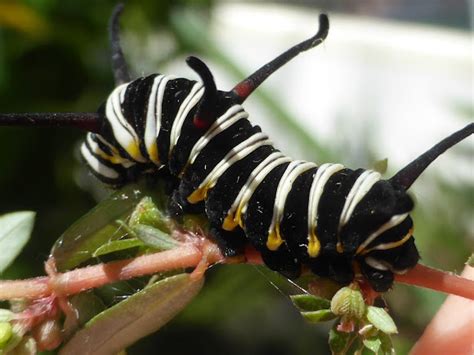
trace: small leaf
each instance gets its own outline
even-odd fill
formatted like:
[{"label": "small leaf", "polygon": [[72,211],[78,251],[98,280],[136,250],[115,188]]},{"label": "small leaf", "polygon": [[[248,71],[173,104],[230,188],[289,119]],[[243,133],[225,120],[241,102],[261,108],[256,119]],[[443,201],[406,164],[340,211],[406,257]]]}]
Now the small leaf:
[{"label": "small leaf", "polygon": [[386,157],[385,159],[379,160],[374,163],[373,169],[381,174],[385,174],[387,170],[388,166],[388,160]]},{"label": "small leaf", "polygon": [[322,310],[306,312],[301,312],[302,316],[308,321],[312,323],[322,322],[324,321],[328,321],[336,318],[337,316],[330,311],[332,310],[326,309],[322,309]]},{"label": "small leaf", "polygon": [[146,225],[157,228],[165,232],[170,232],[168,224],[168,219],[157,207],[153,201],[150,197],[146,196],[140,201],[131,215],[129,223],[130,227],[133,227],[137,225]]},{"label": "small leaf", "polygon": [[0,309],[0,322],[8,322],[12,320],[13,318],[14,313],[12,311],[5,309]]},{"label": "small leaf", "polygon": [[112,240],[122,239],[128,232],[116,224],[116,219],[126,219],[131,213],[143,196],[144,191],[138,186],[134,184],[130,184],[112,194],[110,197],[100,203],[94,208],[70,226],[56,242],[52,250],[52,255],[55,259],[58,271],[62,272],[73,268],[86,261],[91,258],[93,253],[101,246]]},{"label": "small leaf", "polygon": [[115,240],[103,245],[96,249],[92,256],[96,257],[114,252],[128,249],[139,246],[144,246],[144,243],[140,240],[136,238],[129,238],[127,239]]},{"label": "small leaf", "polygon": [[366,316],[368,321],[373,324],[376,328],[383,332],[387,334],[394,334],[398,332],[396,325],[391,317],[383,308],[371,306],[367,306],[367,312]]},{"label": "small leaf", "polygon": [[33,226],[35,217],[35,213],[30,211],[24,211],[22,212],[17,212],[6,214],[0,217],[0,273],[3,272],[18,255],[21,251],[29,239]]},{"label": "small leaf", "polygon": [[352,318],[361,319],[364,315],[366,306],[363,297],[361,293],[358,289],[353,289],[350,287],[343,287],[335,294],[331,301],[331,310],[334,314],[346,317],[350,319]]},{"label": "small leaf", "polygon": [[101,354],[115,354],[141,338],[157,330],[174,317],[192,300],[202,287],[204,280],[200,279],[196,281],[192,280],[189,274],[180,274],[160,281],[148,287],[101,313],[89,321],[82,330],[78,331],[61,349],[60,354],[84,354],[88,353]]},{"label": "small leaf", "polygon": [[159,250],[165,250],[172,249],[178,246],[180,242],[178,242],[167,234],[159,229],[145,225],[139,224],[135,226],[134,225],[133,230],[138,238],[146,245]]},{"label": "small leaf", "polygon": [[339,354],[343,354],[345,353],[345,349],[349,346],[350,341],[353,337],[354,336],[350,333],[340,332],[333,328],[330,330],[329,337],[329,344],[332,354],[336,355]]},{"label": "small leaf", "polygon": [[381,332],[381,333],[378,334],[378,338],[379,338],[381,342],[381,346],[382,354],[387,355],[395,355],[396,352],[395,351],[390,335]]},{"label": "small leaf", "polygon": [[364,339],[363,342],[364,346],[376,354],[378,354],[378,353],[381,348],[381,344],[382,344],[381,340],[377,337],[373,337],[373,338]]},{"label": "small leaf", "polygon": [[10,323],[8,322],[0,322],[0,352],[2,348],[3,349],[10,340],[13,334],[12,327]]},{"label": "small leaf", "polygon": [[308,294],[301,294],[295,295],[290,296],[293,303],[299,310],[305,312],[309,312],[316,311],[324,309],[329,309],[331,304],[329,300],[323,298]]}]

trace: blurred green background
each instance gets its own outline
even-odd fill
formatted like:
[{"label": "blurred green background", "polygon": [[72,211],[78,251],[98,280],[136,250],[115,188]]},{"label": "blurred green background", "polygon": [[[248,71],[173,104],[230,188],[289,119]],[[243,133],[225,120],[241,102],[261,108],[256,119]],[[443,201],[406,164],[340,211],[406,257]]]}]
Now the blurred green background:
[{"label": "blurred green background", "polygon": [[[0,112],[94,111],[113,88],[106,27],[115,1],[32,0],[28,1],[0,1]],[[326,354],[328,326],[306,324],[291,305],[287,296],[271,283],[263,273],[251,266],[217,266],[210,271],[205,289],[188,309],[156,335],[150,336],[129,350],[131,354],[142,354],[157,350],[162,353],[187,354],[192,351],[201,354]],[[1,277],[6,279],[30,277],[43,274],[43,264],[53,243],[72,222],[92,208],[104,193],[77,160],[77,148],[83,134],[69,129],[0,128],[0,213],[21,210],[38,211],[34,235],[20,257]],[[140,75],[144,69],[173,67],[174,59],[190,54],[198,54],[208,58],[236,82],[245,73],[239,61],[217,46],[210,31],[214,11],[228,2],[190,0],[170,1],[128,1],[122,21],[124,48],[133,68]],[[459,271],[473,249],[473,179],[446,179],[442,174],[430,174],[422,182],[424,191],[428,191],[429,201],[420,201],[414,214],[417,243],[425,263],[442,269]],[[273,129],[290,136],[291,140],[279,143],[279,147],[297,146],[307,160],[318,156],[318,161],[340,160],[349,166],[371,167],[377,159],[386,157],[370,139],[370,120],[358,144],[348,146],[354,139],[339,134],[336,139],[319,139],[318,132],[309,132],[293,119],[293,109],[280,105],[270,89],[263,88],[255,98],[273,118]],[[445,2],[403,1],[295,2],[291,5],[298,9],[322,10],[357,17],[367,17],[441,26],[446,30],[469,31],[468,2],[460,1]],[[445,297],[434,292],[398,285],[386,298],[401,333],[395,340],[400,354],[406,353]],[[465,144],[447,154],[454,156],[472,178],[472,145]],[[472,120],[472,102],[461,101],[452,112],[462,121]],[[345,122],[345,117],[327,117],[324,119]],[[423,146],[409,154],[413,157],[422,151]],[[263,8],[273,2],[259,2]]]}]

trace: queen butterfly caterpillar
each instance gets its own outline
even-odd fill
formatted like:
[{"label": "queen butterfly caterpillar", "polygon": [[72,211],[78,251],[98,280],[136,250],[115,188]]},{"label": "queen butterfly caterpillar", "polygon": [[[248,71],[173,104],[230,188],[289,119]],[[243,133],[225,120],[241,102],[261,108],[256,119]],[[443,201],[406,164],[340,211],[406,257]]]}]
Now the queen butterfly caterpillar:
[{"label": "queen butterfly caterpillar", "polygon": [[444,139],[385,181],[377,171],[345,168],[342,164],[318,164],[290,158],[278,150],[260,128],[250,122],[242,104],[251,93],[270,75],[300,53],[318,45],[325,40],[329,29],[329,18],[323,14],[319,16],[319,29],[316,35],[292,47],[262,67],[228,91],[217,90],[211,70],[197,57],[188,57],[187,64],[201,77],[201,82],[159,74],[155,74],[131,80],[119,41],[119,18],[124,6],[120,5],[115,8],[110,21],[113,72],[117,86],[96,113],[44,113],[0,114],[0,125],[41,125],[72,126],[89,132],[81,148],[81,155],[93,174],[106,184],[116,187],[127,183],[144,174],[157,174],[164,171],[178,183],[170,196],[170,210],[177,214],[183,211],[205,213],[211,225],[211,233],[226,255],[238,255],[249,244],[259,251],[265,264],[270,268],[290,278],[297,278],[304,268],[345,285],[361,274],[377,292],[385,292],[391,287],[395,274],[404,273],[418,263],[419,255],[413,238],[413,222],[410,216],[415,204],[407,191],[426,168],[441,154],[473,133],[474,122]]}]

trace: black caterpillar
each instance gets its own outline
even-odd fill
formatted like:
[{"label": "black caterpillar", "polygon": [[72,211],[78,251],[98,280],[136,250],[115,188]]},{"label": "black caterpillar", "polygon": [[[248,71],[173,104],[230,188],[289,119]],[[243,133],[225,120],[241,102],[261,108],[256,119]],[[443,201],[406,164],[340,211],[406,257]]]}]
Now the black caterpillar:
[{"label": "black caterpillar", "polygon": [[119,43],[118,20],[122,7],[117,6],[111,20],[112,59],[117,86],[97,113],[17,114],[0,115],[1,124],[39,124],[72,125],[89,131],[81,150],[84,160],[99,179],[112,186],[120,186],[144,174],[166,170],[180,182],[170,198],[173,211],[204,211],[210,221],[212,234],[227,255],[239,254],[248,242],[258,250],[267,266],[291,278],[297,277],[305,267],[314,273],[346,285],[361,273],[376,291],[387,291],[392,285],[395,273],[403,273],[415,266],[419,258],[413,235],[413,223],[409,214],[415,206],[406,191],[430,163],[445,151],[473,133],[473,123],[443,140],[404,168],[388,180],[383,180],[378,172],[361,169],[349,169],[340,164],[316,164],[289,158],[277,149],[259,127],[251,124],[241,104],[267,77],[301,52],[321,44],[328,34],[329,22],[326,15],[320,15],[318,33],[313,37],[291,48],[258,70],[229,91],[218,91],[208,67],[196,57],[189,57],[186,62],[200,77],[202,82],[156,74],[130,81],[127,69]]}]

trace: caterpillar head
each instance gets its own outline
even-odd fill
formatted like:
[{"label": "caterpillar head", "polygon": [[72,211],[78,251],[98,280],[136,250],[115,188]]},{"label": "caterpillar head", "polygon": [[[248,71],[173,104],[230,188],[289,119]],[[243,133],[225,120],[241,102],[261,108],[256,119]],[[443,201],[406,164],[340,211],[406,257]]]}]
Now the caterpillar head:
[{"label": "caterpillar head", "polygon": [[357,240],[357,245],[352,246],[362,273],[376,291],[384,292],[390,288],[394,279],[394,274],[401,274],[415,266],[419,259],[419,255],[414,243],[413,232],[413,222],[409,214],[415,205],[408,193],[409,189],[427,167],[438,157],[448,149],[473,133],[474,129],[474,124],[472,123],[444,139],[403,168],[388,180],[382,180],[376,183],[367,194],[365,200],[361,202],[352,224],[348,229],[352,235],[346,235],[345,240]]}]

